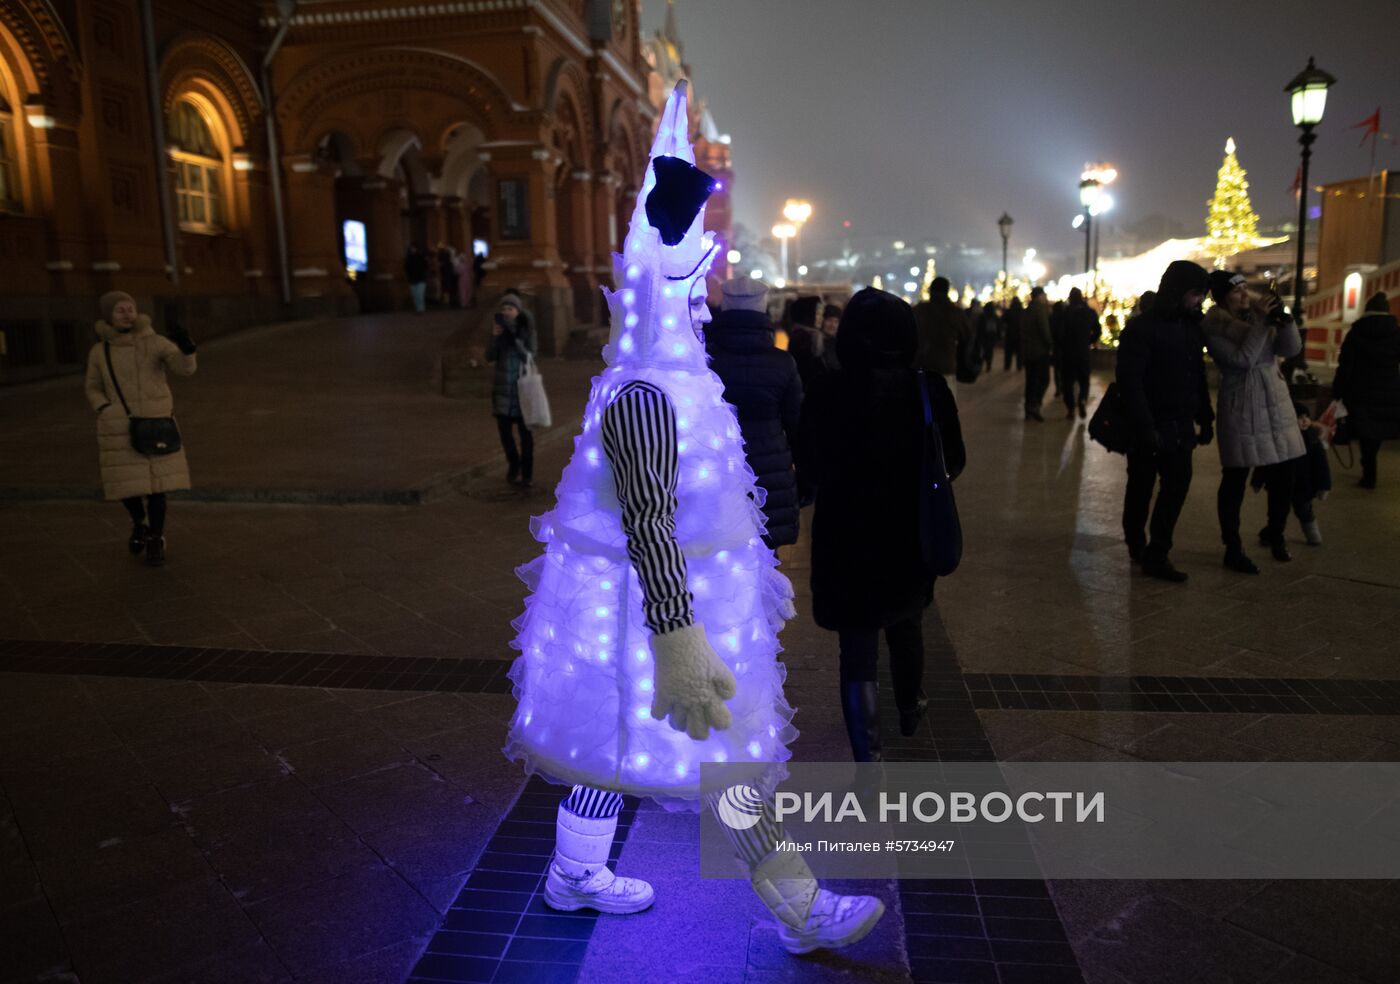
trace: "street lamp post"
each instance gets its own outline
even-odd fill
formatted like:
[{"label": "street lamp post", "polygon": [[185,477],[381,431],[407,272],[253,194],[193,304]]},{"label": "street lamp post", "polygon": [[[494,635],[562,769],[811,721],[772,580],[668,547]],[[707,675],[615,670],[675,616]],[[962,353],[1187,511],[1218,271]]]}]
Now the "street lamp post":
[{"label": "street lamp post", "polygon": [[1091,175],[1087,175],[1081,179],[1079,188],[1080,200],[1084,210],[1085,252],[1085,268],[1086,276],[1090,275],[1092,270],[1091,245],[1091,235],[1093,208],[1100,192],[1101,186],[1098,178]]},{"label": "street lamp post", "polygon": [[1008,251],[1009,238],[1014,219],[1004,212],[997,222],[1003,243],[1003,253],[1001,269],[1002,277],[1002,300],[1005,301],[1005,296],[1009,288]]},{"label": "street lamp post", "polygon": [[1306,343],[1307,329],[1303,322],[1305,244],[1306,237],[1308,176],[1312,142],[1316,139],[1312,129],[1322,120],[1327,90],[1337,79],[1316,66],[1311,56],[1306,68],[1286,86],[1285,91],[1289,95],[1293,122],[1300,130],[1301,160],[1299,195],[1298,241],[1296,254],[1294,315],[1303,344],[1297,357],[1289,361],[1292,367],[1306,368]]},{"label": "street lamp post", "polygon": [[800,240],[800,231],[803,225],[812,216],[812,207],[810,203],[804,200],[790,199],[784,204],[783,216],[792,226],[794,233],[796,261],[800,268],[801,263]]},{"label": "street lamp post", "polygon": [[791,223],[780,223],[772,226],[772,233],[780,242],[780,251],[783,281],[787,282],[788,277],[788,240],[794,237],[797,231],[795,226]]}]

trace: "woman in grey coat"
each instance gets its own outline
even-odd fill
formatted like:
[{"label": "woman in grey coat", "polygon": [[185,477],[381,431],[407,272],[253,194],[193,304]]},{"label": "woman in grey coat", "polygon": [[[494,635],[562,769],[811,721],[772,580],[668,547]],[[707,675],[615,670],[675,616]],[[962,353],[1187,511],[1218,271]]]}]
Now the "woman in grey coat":
[{"label": "woman in grey coat", "polygon": [[[500,439],[508,462],[508,482],[528,487],[532,484],[533,462],[533,435],[523,419],[518,392],[518,380],[528,360],[536,354],[535,331],[528,315],[522,308],[520,297],[511,291],[501,297],[493,320],[492,337],[487,349],[487,359],[495,363],[492,391],[492,409],[497,421]],[[518,450],[512,433],[513,429],[519,432],[520,446]]]},{"label": "woman in grey coat", "polygon": [[1295,356],[1302,347],[1297,327],[1283,311],[1276,295],[1252,296],[1242,275],[1215,270],[1210,276],[1214,305],[1201,322],[1207,348],[1221,375],[1216,423],[1222,468],[1217,504],[1226,568],[1256,575],[1260,570],[1243,551],[1240,533],[1240,512],[1251,467],[1263,473],[1268,499],[1268,522],[1258,536],[1277,561],[1292,560],[1283,537],[1289,511],[1294,461],[1306,454],[1289,390],[1276,360]]}]

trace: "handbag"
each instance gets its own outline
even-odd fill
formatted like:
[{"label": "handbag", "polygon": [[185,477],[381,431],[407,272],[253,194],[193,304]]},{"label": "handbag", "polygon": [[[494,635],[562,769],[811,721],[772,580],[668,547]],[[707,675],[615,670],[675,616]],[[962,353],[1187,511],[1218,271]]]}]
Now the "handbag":
[{"label": "handbag", "polygon": [[521,373],[517,378],[517,392],[523,421],[528,429],[549,428],[552,424],[550,407],[542,376],[535,363],[533,356],[527,356]]},{"label": "handbag", "polygon": [[921,473],[919,533],[922,556],[928,572],[937,577],[947,576],[955,571],[960,562],[963,544],[962,532],[951,480],[948,473],[940,429],[934,418],[925,374],[921,369],[918,373],[925,423]]},{"label": "handbag", "polygon": [[1090,438],[1100,444],[1112,453],[1126,454],[1131,448],[1133,435],[1122,394],[1117,383],[1113,382],[1108,387],[1089,422],[1087,430]]},{"label": "handbag", "polygon": [[112,362],[110,342],[104,342],[104,352],[111,381],[118,397],[129,419],[129,434],[132,447],[139,453],[150,456],[164,455],[179,451],[182,446],[178,425],[173,417],[137,417],[132,415],[116,377]]},{"label": "handbag", "polygon": [[[1351,435],[1350,415],[1343,401],[1339,399],[1333,399],[1319,419],[1325,430],[1328,442],[1339,464],[1344,468],[1350,469],[1354,463],[1354,453],[1350,451]],[[1338,449],[1340,447],[1348,447],[1350,460],[1344,462]]]}]

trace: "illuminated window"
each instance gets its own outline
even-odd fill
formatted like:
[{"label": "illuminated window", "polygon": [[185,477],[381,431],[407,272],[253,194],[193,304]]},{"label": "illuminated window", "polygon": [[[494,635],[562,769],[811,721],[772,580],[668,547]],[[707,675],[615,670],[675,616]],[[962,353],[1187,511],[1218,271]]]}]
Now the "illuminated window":
[{"label": "illuminated window", "polygon": [[17,162],[15,150],[15,118],[10,105],[4,97],[0,95],[0,212],[20,212],[20,197],[18,185]]},{"label": "illuminated window", "polygon": [[203,112],[192,100],[184,99],[176,104],[168,121],[169,152],[174,164],[178,220],[183,229],[200,232],[218,232],[224,229],[223,195],[225,163],[224,156],[216,142]]}]

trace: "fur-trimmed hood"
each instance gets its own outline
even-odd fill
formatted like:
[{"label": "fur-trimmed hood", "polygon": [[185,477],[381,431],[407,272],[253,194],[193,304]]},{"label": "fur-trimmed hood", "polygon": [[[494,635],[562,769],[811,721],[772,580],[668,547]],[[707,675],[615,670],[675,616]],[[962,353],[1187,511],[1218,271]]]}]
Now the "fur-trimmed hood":
[{"label": "fur-trimmed hood", "polygon": [[134,344],[135,339],[156,333],[148,315],[138,314],[132,329],[126,332],[122,332],[102,319],[98,319],[95,324],[95,331],[101,341],[108,342],[118,345]]}]

